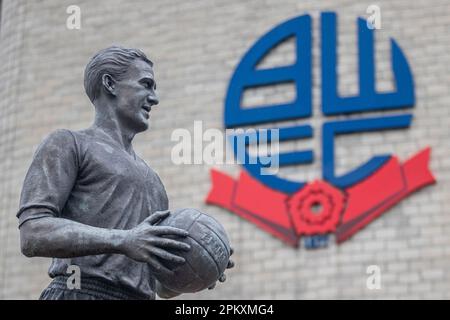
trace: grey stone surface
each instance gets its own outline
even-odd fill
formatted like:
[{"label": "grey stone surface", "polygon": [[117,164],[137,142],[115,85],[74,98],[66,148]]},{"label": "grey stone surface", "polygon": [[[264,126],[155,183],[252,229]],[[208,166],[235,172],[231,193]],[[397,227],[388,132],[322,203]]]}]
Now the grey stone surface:
[{"label": "grey stone surface", "polygon": [[[80,129],[89,126],[93,113],[81,86],[85,62],[93,52],[114,43],[141,48],[157,63],[155,70],[161,102],[159,110],[155,110],[151,130],[136,138],[136,151],[162,176],[172,207],[197,207],[217,217],[224,225],[235,248],[236,268],[230,272],[226,284],[204,294],[188,295],[184,298],[346,298],[450,298],[450,216],[447,204],[450,194],[450,124],[449,93],[450,9],[447,0],[417,1],[378,1],[382,14],[382,29],[376,33],[379,86],[384,89],[392,86],[389,61],[389,37],[394,37],[404,51],[415,78],[417,101],[410,130],[341,137],[337,141],[337,172],[341,173],[377,153],[394,152],[403,160],[427,145],[432,146],[431,167],[438,182],[407,199],[340,246],[333,245],[320,251],[293,250],[256,227],[221,209],[204,205],[203,201],[210,187],[209,167],[196,165],[173,166],[170,161],[170,135],[173,127],[192,129],[194,120],[203,119],[205,127],[222,128],[223,100],[229,80],[236,65],[253,42],[277,23],[299,14],[312,13],[315,40],[318,34],[319,11],[332,10],[338,12],[340,40],[339,56],[340,91],[344,94],[357,92],[355,18],[364,15],[368,3],[347,0],[265,1],[148,1],[22,1],[4,0],[3,5],[0,46],[0,122],[0,169],[2,180],[0,190],[0,298],[36,298],[48,282],[46,271],[50,260],[39,258],[27,259],[20,255],[19,237],[15,215],[21,185],[35,147],[49,131],[59,128]],[[320,177],[320,135],[309,142],[318,157],[314,164],[286,172],[293,177],[311,179]],[[318,132],[321,124],[318,42],[314,41],[314,126]],[[82,29],[68,31],[65,26],[67,5],[78,4],[82,10]],[[379,265],[382,273],[382,290],[366,289],[366,267],[373,264]],[[268,64],[292,60],[292,53],[288,50]],[[237,174],[238,166],[228,166],[220,169]],[[277,266],[268,262],[275,257],[281,261]],[[160,14],[150,18],[156,10]]]}]

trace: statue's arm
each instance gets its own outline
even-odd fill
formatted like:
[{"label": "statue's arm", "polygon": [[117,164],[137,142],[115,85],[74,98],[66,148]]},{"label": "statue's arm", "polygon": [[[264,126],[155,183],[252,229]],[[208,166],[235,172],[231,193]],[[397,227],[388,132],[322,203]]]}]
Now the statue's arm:
[{"label": "statue's arm", "polygon": [[29,220],[20,226],[20,231],[21,249],[23,254],[28,257],[36,257],[34,256],[47,257],[66,258],[111,253],[121,253],[125,254],[124,241],[126,237],[126,230],[121,230],[107,229],[90,226],[63,218],[51,217],[41,217],[43,218]]},{"label": "statue's arm", "polygon": [[159,273],[169,276],[174,274],[161,261],[168,261],[174,263],[184,263],[185,259],[172,253],[171,250],[190,250],[190,245],[174,239],[188,236],[188,231],[168,226],[158,226],[157,223],[171,213],[167,210],[153,213],[141,223],[132,229],[123,230],[99,228],[62,218],[49,216],[25,221],[20,227],[21,250],[23,254],[29,257],[41,256],[46,257],[68,258],[91,255],[116,253],[123,254],[136,261],[147,263],[157,278]]}]

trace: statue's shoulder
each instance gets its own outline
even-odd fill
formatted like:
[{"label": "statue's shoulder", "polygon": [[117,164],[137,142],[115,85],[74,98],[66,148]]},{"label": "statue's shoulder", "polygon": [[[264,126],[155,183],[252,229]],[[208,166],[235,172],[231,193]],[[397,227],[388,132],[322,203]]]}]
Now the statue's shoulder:
[{"label": "statue's shoulder", "polygon": [[74,136],[71,130],[65,129],[56,129],[46,135],[38,146],[34,154],[35,159],[57,158],[59,159],[78,158],[78,149],[76,141]]},{"label": "statue's shoulder", "polygon": [[74,140],[76,144],[80,144],[87,143],[94,139],[95,138],[95,134],[91,128],[87,128],[85,129],[76,130],[64,129],[59,129],[55,130],[52,134],[54,134],[57,138],[58,136],[64,139],[70,139]]},{"label": "statue's shoulder", "polygon": [[68,129],[56,129],[45,136],[41,144],[53,144],[57,145],[66,146],[69,144],[73,143],[75,138],[74,135],[73,131],[72,131]]},{"label": "statue's shoulder", "polygon": [[95,138],[95,136],[90,129],[75,130],[67,129],[57,129],[46,135],[41,143],[41,147],[43,146],[50,147],[76,150],[77,154],[81,152],[87,148]]}]

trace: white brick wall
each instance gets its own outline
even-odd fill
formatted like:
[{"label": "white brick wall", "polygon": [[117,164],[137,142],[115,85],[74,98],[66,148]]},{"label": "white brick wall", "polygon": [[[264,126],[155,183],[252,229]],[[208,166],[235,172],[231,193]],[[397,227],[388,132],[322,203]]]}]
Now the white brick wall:
[{"label": "white brick wall", "polygon": [[[49,259],[21,257],[15,214],[22,181],[36,146],[47,133],[57,128],[80,129],[92,122],[93,109],[83,91],[82,80],[84,67],[89,57],[99,49],[115,43],[142,48],[154,61],[161,103],[152,113],[151,130],[136,137],[135,148],[159,173],[167,188],[172,207],[197,207],[211,213],[223,222],[235,247],[236,268],[228,274],[228,281],[212,291],[181,297],[230,299],[247,298],[369,298],[450,298],[450,214],[445,201],[450,198],[450,93],[450,36],[450,5],[448,0],[412,1],[376,1],[382,12],[382,30],[377,31],[377,89],[392,90],[388,37],[394,37],[405,53],[415,78],[416,102],[411,129],[340,137],[336,141],[337,174],[342,173],[378,153],[392,152],[405,159],[427,145],[432,147],[431,168],[439,182],[407,199],[338,247],[332,241],[328,248],[315,251],[291,248],[247,222],[222,209],[204,205],[203,201],[210,187],[209,165],[173,166],[170,160],[171,147],[170,134],[174,128],[192,129],[194,120],[203,120],[205,128],[222,128],[223,102],[229,80],[236,65],[253,42],[278,23],[306,12],[313,16],[314,55],[313,86],[315,137],[309,141],[299,141],[292,145],[297,148],[313,147],[316,158],[315,164],[283,170],[282,174],[306,180],[321,177],[320,126],[323,120],[320,114],[320,78],[318,18],[320,11],[330,10],[338,12],[340,93],[357,94],[356,17],[363,16],[371,1],[293,0],[239,1],[235,0],[195,1],[178,0],[162,1],[76,0],[46,1],[5,0],[3,6],[0,46],[0,153],[1,182],[0,191],[0,298],[36,298],[48,281],[46,274]],[[78,31],[67,30],[65,9],[72,4],[80,5],[82,12],[82,29]],[[366,290],[366,267],[373,264],[379,265],[382,273],[382,290]],[[289,45],[276,51],[261,64],[270,65],[293,61]],[[236,175],[238,166],[225,166],[223,170]],[[280,94],[279,98],[289,98],[289,93],[276,90],[267,93]]]}]

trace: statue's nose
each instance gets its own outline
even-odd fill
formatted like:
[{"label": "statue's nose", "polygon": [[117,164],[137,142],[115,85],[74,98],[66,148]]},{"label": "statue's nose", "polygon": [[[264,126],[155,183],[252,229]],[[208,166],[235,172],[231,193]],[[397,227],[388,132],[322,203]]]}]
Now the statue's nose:
[{"label": "statue's nose", "polygon": [[156,94],[152,95],[149,95],[147,98],[148,103],[152,103],[150,104],[155,105],[159,104],[159,100]]}]

